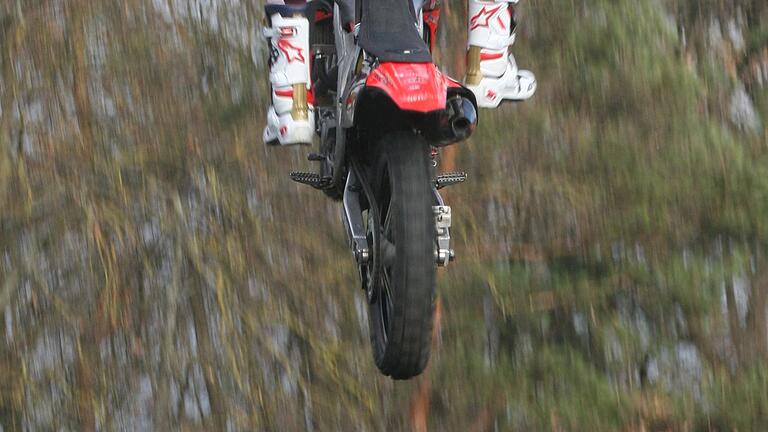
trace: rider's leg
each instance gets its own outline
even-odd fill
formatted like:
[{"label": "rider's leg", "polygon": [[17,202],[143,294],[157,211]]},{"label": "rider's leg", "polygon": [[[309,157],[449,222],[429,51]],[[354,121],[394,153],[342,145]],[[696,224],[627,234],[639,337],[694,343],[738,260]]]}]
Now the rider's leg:
[{"label": "rider's leg", "polygon": [[268,111],[267,122],[263,136],[265,143],[272,145],[311,144],[314,131],[314,105],[310,76],[309,22],[305,15],[306,0],[268,0],[265,9],[268,23],[263,31],[270,47],[270,76],[272,104]]},{"label": "rider's leg", "polygon": [[494,108],[504,99],[520,101],[530,98],[535,92],[537,84],[534,74],[529,71],[518,69],[514,56],[509,51],[515,40],[515,23],[513,6],[519,0],[469,0],[468,28],[469,28],[468,42],[466,86],[475,93],[478,103],[481,107]]}]

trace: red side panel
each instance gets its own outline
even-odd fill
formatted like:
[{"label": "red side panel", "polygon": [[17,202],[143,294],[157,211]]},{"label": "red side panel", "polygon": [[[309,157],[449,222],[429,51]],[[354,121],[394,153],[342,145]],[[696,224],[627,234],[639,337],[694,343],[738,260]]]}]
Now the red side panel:
[{"label": "red side panel", "polygon": [[384,62],[372,71],[366,81],[366,86],[380,88],[391,98],[400,109],[408,111],[427,112],[445,109],[449,79],[442,74],[434,64],[428,63],[398,63]]},{"label": "red side panel", "polygon": [[428,34],[428,40],[429,44],[430,52],[434,54],[435,43],[436,39],[437,31],[439,24],[440,12],[439,5],[435,5],[433,9],[424,8],[422,12],[423,19],[424,25],[424,29]]}]

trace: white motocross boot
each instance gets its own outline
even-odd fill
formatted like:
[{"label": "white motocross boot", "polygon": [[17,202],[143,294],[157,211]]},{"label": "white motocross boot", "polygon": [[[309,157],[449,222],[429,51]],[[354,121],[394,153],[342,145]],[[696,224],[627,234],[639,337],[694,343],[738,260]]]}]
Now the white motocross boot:
[{"label": "white motocross boot", "polygon": [[263,135],[264,142],[268,145],[280,145],[311,144],[314,133],[314,103],[310,75],[309,23],[303,12],[304,6],[267,5],[265,8],[270,26],[263,29],[263,35],[267,38],[270,49],[270,78],[272,103],[267,114],[267,123]]},{"label": "white motocross boot", "polygon": [[503,100],[522,101],[528,99],[535,93],[537,86],[536,78],[531,71],[518,69],[515,59],[509,50],[515,41],[515,24],[512,5],[517,4],[518,0],[469,0],[467,71],[465,85],[475,94],[479,106],[485,108],[496,108]]}]

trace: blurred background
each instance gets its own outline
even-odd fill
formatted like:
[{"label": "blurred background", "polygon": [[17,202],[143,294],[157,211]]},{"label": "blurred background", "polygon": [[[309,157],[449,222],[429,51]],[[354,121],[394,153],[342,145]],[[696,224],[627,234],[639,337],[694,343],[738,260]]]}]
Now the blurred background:
[{"label": "blurred background", "polygon": [[[768,422],[768,4],[765,0],[526,0],[519,5],[520,33],[515,51],[521,65],[538,73],[539,90],[533,101],[484,112],[475,138],[444,153],[442,167],[469,171],[470,181],[445,193],[454,210],[454,231],[458,260],[438,277],[439,325],[429,369],[421,379],[397,383],[379,375],[370,356],[366,310],[336,204],[288,179],[290,169],[307,169],[306,148],[266,149],[260,139],[268,100],[265,43],[261,40],[262,2],[247,0],[1,0],[0,17],[0,431],[26,430],[503,431],[722,431],[763,429]],[[450,0],[442,12],[439,63],[454,76],[463,76],[466,4]]]}]

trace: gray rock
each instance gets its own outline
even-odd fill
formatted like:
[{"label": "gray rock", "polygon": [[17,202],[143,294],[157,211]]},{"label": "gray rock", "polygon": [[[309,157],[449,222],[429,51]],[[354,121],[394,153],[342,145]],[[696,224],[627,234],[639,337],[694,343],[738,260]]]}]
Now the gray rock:
[{"label": "gray rock", "polygon": [[730,117],[734,124],[740,128],[752,132],[757,132],[761,130],[761,121],[752,101],[749,95],[743,85],[739,85],[735,90],[731,97],[730,106]]}]

